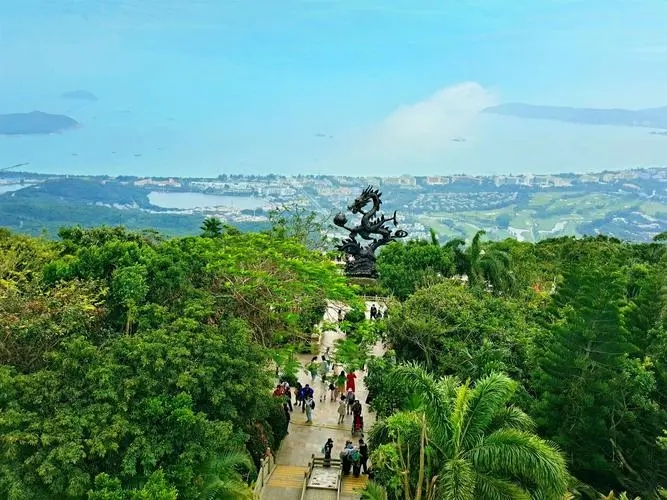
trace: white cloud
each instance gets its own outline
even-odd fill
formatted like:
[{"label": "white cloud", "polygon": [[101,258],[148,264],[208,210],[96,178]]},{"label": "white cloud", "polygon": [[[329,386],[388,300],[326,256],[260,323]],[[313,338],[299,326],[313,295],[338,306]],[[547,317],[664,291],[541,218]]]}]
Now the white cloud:
[{"label": "white cloud", "polygon": [[447,150],[461,147],[461,143],[451,141],[457,138],[468,138],[472,134],[477,117],[483,109],[498,103],[494,93],[475,82],[465,82],[443,88],[424,100],[412,104],[400,106],[380,123],[365,134],[354,156],[361,157],[364,161],[383,164],[399,164],[404,165],[428,162],[440,157]]}]

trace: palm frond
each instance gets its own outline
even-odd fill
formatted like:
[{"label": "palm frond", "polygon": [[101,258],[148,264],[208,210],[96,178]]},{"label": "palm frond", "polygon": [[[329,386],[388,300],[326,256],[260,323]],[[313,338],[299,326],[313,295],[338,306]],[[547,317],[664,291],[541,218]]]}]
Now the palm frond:
[{"label": "palm frond", "polygon": [[515,483],[483,473],[476,473],[475,484],[475,500],[531,500],[531,494]]},{"label": "palm frond", "polygon": [[497,412],[492,421],[487,428],[490,432],[494,431],[504,427],[525,431],[533,431],[535,428],[535,424],[531,417],[521,410],[520,408],[510,405]]},{"label": "palm frond", "polygon": [[461,438],[466,448],[470,448],[486,430],[497,414],[504,409],[507,403],[515,392],[517,384],[504,374],[492,373],[477,382],[469,395],[468,402],[468,410],[465,416],[465,425]]},{"label": "palm frond", "polygon": [[565,459],[554,444],[543,440],[532,434],[514,429],[501,429],[484,438],[477,446],[466,452],[465,456],[480,470],[523,478],[536,485],[535,490],[544,493],[546,497],[561,495],[567,490],[568,476],[566,470]]},{"label": "palm frond", "polygon": [[437,498],[457,500],[475,500],[475,474],[468,461],[461,459],[452,459],[445,463],[439,476],[440,479],[437,485]]},{"label": "palm frond", "polygon": [[201,495],[202,499],[209,500],[253,500],[254,494],[248,485],[242,481],[233,479],[218,479],[218,480],[207,485]]},{"label": "palm frond", "polygon": [[367,484],[361,495],[361,500],[388,500],[388,495],[386,489],[382,486],[374,481],[370,480]]},{"label": "palm frond", "polygon": [[447,377],[438,380],[421,366],[415,363],[395,366],[387,376],[392,379],[391,383],[401,384],[410,387],[414,394],[421,399],[424,410],[428,416],[429,423],[434,431],[445,440],[450,433],[448,425],[451,406],[451,396],[454,392],[456,384],[455,379]]}]

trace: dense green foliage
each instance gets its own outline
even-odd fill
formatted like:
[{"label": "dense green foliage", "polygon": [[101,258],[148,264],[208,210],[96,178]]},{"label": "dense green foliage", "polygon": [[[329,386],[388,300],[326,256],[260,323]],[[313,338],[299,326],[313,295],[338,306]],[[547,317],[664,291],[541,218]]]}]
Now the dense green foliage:
[{"label": "dense green foliage", "polygon": [[346,299],[350,295],[334,264],[290,238],[266,234],[247,234],[206,222],[204,237],[165,239],[152,232],[136,233],[119,228],[63,229],[57,242],[0,232],[0,497],[12,499],[75,498],[111,499],[186,498],[243,498],[249,495],[246,481],[268,446],[275,449],[287,431],[283,408],[270,394],[274,383],[270,347],[305,342],[324,311],[326,298]]},{"label": "dense green foliage", "polygon": [[[381,423],[376,433],[401,418],[409,429],[420,400],[425,411],[433,411],[434,399],[447,392],[435,386],[416,390],[414,377],[397,386],[394,373],[406,362],[419,362],[428,377],[451,377],[472,382],[474,388],[502,372],[517,383],[507,403],[522,409],[534,424],[534,432],[563,450],[570,476],[570,492],[597,497],[595,492],[623,491],[646,498],[658,498],[667,484],[667,451],[663,435],[667,425],[667,246],[661,243],[633,244],[600,236],[591,239],[559,238],[532,244],[514,241],[482,242],[478,236],[467,245],[457,240],[441,246],[436,241],[389,245],[380,255],[381,282],[406,301],[391,310],[385,333],[391,351],[385,358],[372,361],[366,381]],[[399,472],[389,473],[387,467],[377,476],[390,498],[403,498]],[[407,430],[392,434],[385,432],[380,442],[401,448],[408,438]],[[407,466],[414,499],[418,463]],[[525,498],[517,492],[487,498]],[[444,431],[453,432],[452,427],[443,416]],[[434,478],[437,472],[431,468],[426,471]],[[442,470],[436,482],[445,481]],[[418,436],[418,425],[409,439]],[[427,436],[432,426],[426,421]],[[433,460],[433,450],[425,455]]]}]

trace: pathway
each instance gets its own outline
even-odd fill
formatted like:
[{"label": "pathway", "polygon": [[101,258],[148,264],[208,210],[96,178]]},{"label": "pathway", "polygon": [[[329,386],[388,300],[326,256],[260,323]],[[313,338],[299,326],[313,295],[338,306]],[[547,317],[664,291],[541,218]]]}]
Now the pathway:
[{"label": "pathway", "polygon": [[[313,414],[313,424],[305,424],[305,413],[295,406],[289,427],[289,433],[283,441],[276,457],[276,468],[264,489],[262,497],[269,500],[299,500],[305,472],[312,455],[320,456],[322,447],[329,437],[334,441],[333,457],[337,456],[348,439],[357,443],[359,438],[351,436],[352,416],[347,414],[343,425],[338,425],[337,402],[331,402],[327,384],[322,383],[319,375],[314,383],[310,376],[303,370],[298,377],[302,384],[308,383],[314,388],[316,405]],[[350,500],[360,498],[359,490],[363,488],[367,479],[363,474],[360,478],[344,477],[340,496],[341,500]],[[363,383],[364,373],[357,370],[356,389],[357,398],[363,403],[364,428],[367,432],[375,421],[375,413],[369,413],[366,403],[367,391]],[[320,346],[320,356],[328,346],[333,354],[335,340],[345,336],[339,331],[325,331]],[[322,500],[331,498],[331,493],[325,490],[308,490],[308,499]],[[325,321],[335,322],[337,318],[337,307],[331,304],[324,316]],[[313,355],[300,355],[300,361],[304,367],[312,360]],[[382,347],[379,343],[373,350],[373,354],[382,355]],[[326,400],[319,402],[320,395],[327,395]],[[368,316],[371,303],[366,303]]]}]

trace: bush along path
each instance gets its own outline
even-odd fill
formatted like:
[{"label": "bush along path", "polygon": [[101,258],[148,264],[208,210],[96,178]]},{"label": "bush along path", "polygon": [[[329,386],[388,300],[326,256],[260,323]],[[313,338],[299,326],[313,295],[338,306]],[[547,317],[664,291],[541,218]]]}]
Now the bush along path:
[{"label": "bush along path", "polygon": [[[299,371],[298,379],[301,384],[308,384],[313,388],[315,407],[312,413],[312,423],[306,423],[306,413],[293,402],[294,410],[290,414],[289,433],[284,439],[276,456],[276,468],[263,491],[262,498],[280,500],[296,499],[300,498],[304,475],[312,455],[321,456],[324,444],[331,438],[334,443],[332,456],[337,457],[348,439],[356,445],[361,435],[352,436],[353,415],[345,415],[343,423],[338,425],[338,400],[331,401],[331,394],[328,388],[330,381],[323,382],[319,372],[313,380],[311,375],[305,368]],[[333,329],[338,316],[339,305],[330,303],[324,317],[324,325],[330,326],[323,331],[320,345],[319,360],[328,351],[330,358],[335,358],[337,340],[345,340],[345,334],[338,329]],[[369,430],[375,421],[375,416],[368,411],[366,400],[368,393],[363,381],[365,373],[362,369],[356,370],[356,397],[362,403],[365,433]],[[357,488],[365,483],[365,478],[358,480],[351,477],[342,481],[341,498],[345,499],[360,498]],[[297,355],[302,367],[307,367],[314,355]],[[381,356],[384,348],[378,343],[373,346],[370,355]],[[367,319],[372,303],[368,302],[365,307]],[[337,365],[334,372],[338,374],[343,367]]]}]

